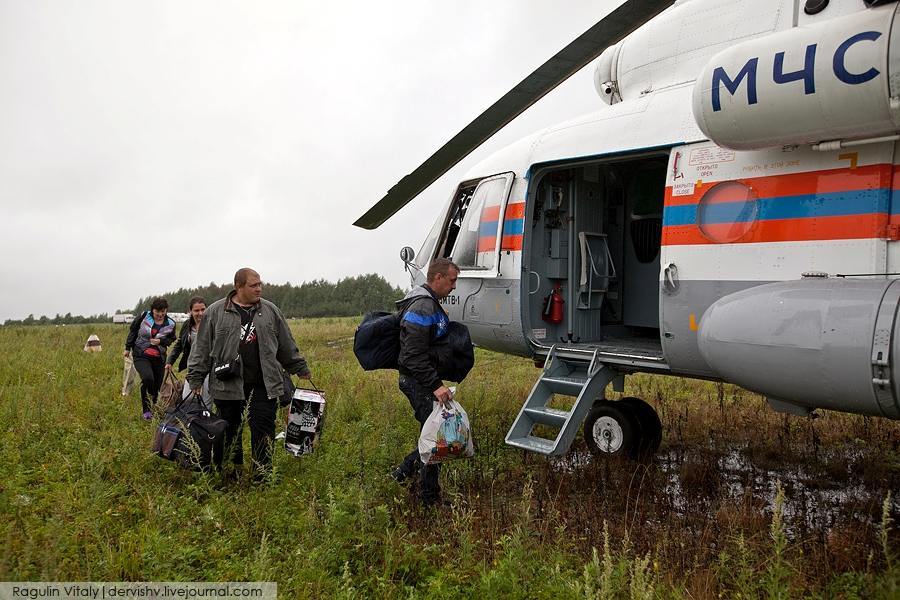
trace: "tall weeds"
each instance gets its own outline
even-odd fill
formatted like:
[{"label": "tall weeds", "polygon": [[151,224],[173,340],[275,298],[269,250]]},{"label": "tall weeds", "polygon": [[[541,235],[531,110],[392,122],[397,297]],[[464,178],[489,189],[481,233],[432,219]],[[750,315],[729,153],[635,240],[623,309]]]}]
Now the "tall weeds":
[{"label": "tall weeds", "polygon": [[[894,490],[900,489],[900,424],[829,413],[814,422],[782,419],[759,398],[739,388],[644,375],[629,376],[624,395],[637,395],[656,405],[666,433],[657,459],[645,465],[592,459],[579,439],[567,458],[551,460],[505,447],[503,437],[538,373],[528,361],[477,350],[476,368],[457,390],[474,423],[476,457],[444,466],[441,485],[452,507],[423,512],[413,491],[396,486],[386,475],[413,445],[419,428],[392,372],[362,373],[351,356],[352,318],[292,323],[298,343],[310,362],[316,384],[327,392],[326,428],[319,448],[311,455],[295,459],[277,447],[269,483],[254,486],[249,477],[225,486],[218,475],[183,471],[149,453],[153,427],[141,421],[138,397],[120,397],[122,328],[111,326],[0,328],[0,544],[0,580],[276,580],[282,597],[580,597],[584,598],[731,597],[898,597],[898,504]],[[80,350],[88,334],[99,333],[105,352],[87,355]]]}]

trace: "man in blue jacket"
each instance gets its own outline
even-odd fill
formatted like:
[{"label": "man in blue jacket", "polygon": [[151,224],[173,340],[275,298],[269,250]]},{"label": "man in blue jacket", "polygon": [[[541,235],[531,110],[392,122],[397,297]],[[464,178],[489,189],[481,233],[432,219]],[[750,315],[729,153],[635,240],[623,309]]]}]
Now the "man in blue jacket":
[{"label": "man in blue jacket", "polygon": [[[442,403],[451,399],[451,392],[438,375],[438,348],[447,344],[449,319],[439,302],[446,297],[455,289],[459,268],[450,260],[442,258],[431,261],[427,273],[427,282],[409,292],[397,305],[402,314],[400,327],[399,388],[408,398],[415,416],[421,427],[432,412],[434,400]],[[430,506],[440,502],[439,465],[427,465],[422,467],[417,446],[391,474],[395,481],[402,483],[412,478],[421,470],[420,494],[423,505]]]}]

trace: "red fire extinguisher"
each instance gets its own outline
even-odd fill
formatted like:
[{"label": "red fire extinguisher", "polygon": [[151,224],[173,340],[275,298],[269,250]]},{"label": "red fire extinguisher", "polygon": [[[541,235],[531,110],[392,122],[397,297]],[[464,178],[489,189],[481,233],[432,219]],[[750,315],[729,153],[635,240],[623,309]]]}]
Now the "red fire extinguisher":
[{"label": "red fire extinguisher", "polygon": [[549,295],[544,300],[542,314],[542,318],[545,322],[553,324],[560,324],[563,320],[565,302],[561,293],[561,283],[557,282]]}]

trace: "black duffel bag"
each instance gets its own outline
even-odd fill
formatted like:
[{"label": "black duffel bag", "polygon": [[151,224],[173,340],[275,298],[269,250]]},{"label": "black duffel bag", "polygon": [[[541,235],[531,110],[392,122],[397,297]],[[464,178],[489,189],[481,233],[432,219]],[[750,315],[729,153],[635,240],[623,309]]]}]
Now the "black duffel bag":
[{"label": "black duffel bag", "polygon": [[[398,369],[398,364],[400,349],[400,326],[401,312],[393,313],[377,311],[365,315],[354,336],[354,353],[363,370],[390,369]],[[468,329],[463,323],[452,321],[448,324],[447,338],[445,342],[434,346],[430,350],[437,365],[438,376],[442,379],[458,382],[463,380],[474,365],[474,349]]]},{"label": "black duffel bag", "polygon": [[210,413],[201,401],[193,394],[175,406],[167,410],[155,433],[152,451],[162,458],[175,462],[185,469],[200,471],[209,470],[212,465],[221,466],[224,452],[224,435],[227,425],[226,421]]},{"label": "black duffel bag", "polygon": [[474,349],[468,329],[465,325],[459,322],[451,321],[448,326],[447,339],[446,343],[434,347],[433,351],[436,356],[438,376],[442,379],[457,382],[462,382],[474,365]]},{"label": "black duffel bag", "polygon": [[360,365],[364,370],[389,369],[397,369],[400,349],[400,313],[394,313],[379,311],[366,313],[354,336],[354,353]]}]

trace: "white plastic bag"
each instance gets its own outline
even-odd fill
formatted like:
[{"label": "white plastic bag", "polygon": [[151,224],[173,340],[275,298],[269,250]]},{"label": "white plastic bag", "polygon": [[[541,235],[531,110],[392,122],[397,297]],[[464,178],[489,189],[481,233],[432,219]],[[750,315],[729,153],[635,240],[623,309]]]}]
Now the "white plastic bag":
[{"label": "white plastic bag", "polygon": [[121,393],[122,396],[127,396],[130,394],[136,378],[137,374],[136,370],[133,365],[133,358],[129,355],[124,357],[123,376],[123,383]]},{"label": "white plastic bag", "polygon": [[469,419],[466,412],[458,402],[451,400],[441,406],[436,400],[433,404],[433,409],[431,414],[423,425],[418,444],[420,458],[424,464],[433,464],[459,458],[468,458],[474,456],[474,447]]}]

